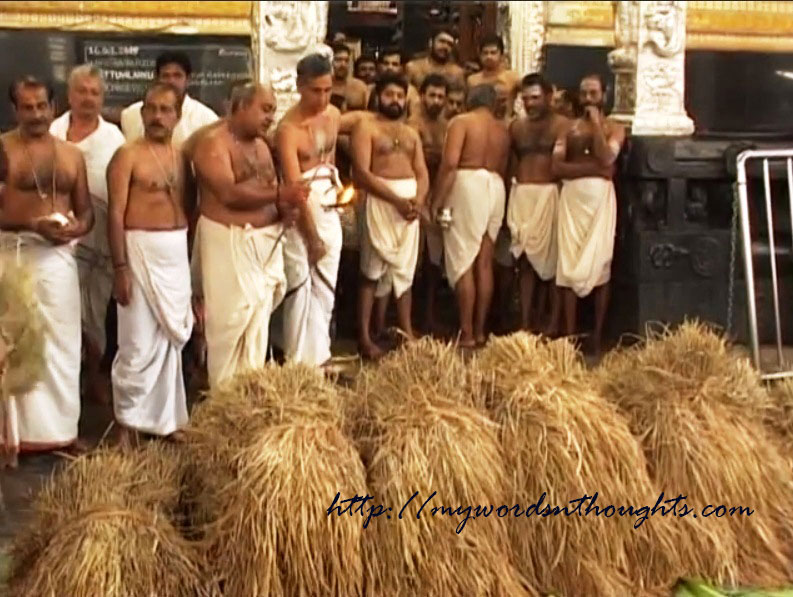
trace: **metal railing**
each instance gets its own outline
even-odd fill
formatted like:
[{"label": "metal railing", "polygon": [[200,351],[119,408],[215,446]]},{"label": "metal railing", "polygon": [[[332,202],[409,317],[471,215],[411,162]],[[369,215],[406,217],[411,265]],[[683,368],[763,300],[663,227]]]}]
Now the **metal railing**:
[{"label": "metal railing", "polygon": [[[737,156],[737,178],[740,224],[743,249],[747,302],[748,319],[752,356],[755,366],[765,380],[779,379],[793,376],[793,370],[782,370],[786,366],[784,360],[779,294],[779,283],[777,267],[770,166],[769,160],[785,160],[789,201],[790,205],[791,228],[793,231],[793,150],[745,150]],[[747,179],[747,161],[762,158],[762,169],[766,217],[768,229],[768,242],[772,289],[777,359],[778,371],[766,372],[762,370],[758,325],[754,270],[749,212],[749,203]]]}]

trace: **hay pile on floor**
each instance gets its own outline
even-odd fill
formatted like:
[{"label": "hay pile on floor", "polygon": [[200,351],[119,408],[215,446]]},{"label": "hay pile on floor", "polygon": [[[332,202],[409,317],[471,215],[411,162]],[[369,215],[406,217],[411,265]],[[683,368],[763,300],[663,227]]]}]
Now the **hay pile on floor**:
[{"label": "hay pile on floor", "polygon": [[44,322],[34,290],[35,283],[31,271],[27,268],[16,264],[14,258],[2,257],[0,261],[0,399],[15,394],[23,394],[39,380],[44,366]]},{"label": "hay pile on floor", "polygon": [[327,516],[326,512],[338,491],[344,499],[366,494],[365,472],[354,445],[342,432],[342,406],[337,390],[315,369],[301,364],[273,365],[240,376],[210,396],[197,408],[187,438],[194,470],[190,475],[196,520],[204,524],[207,555],[226,594],[242,597],[265,595],[360,595],[363,576],[361,545],[362,521],[358,518]]},{"label": "hay pile on floor", "polygon": [[[485,375],[491,375],[491,414],[499,426],[508,471],[512,471],[511,499],[526,508],[547,494],[540,507],[576,508],[568,502],[598,493],[595,507],[652,507],[659,493],[649,479],[640,446],[615,408],[590,388],[584,367],[574,346],[564,339],[551,342],[524,332],[490,340],[475,363]],[[567,595],[637,595],[668,591],[676,579],[680,546],[674,544],[674,532],[669,519],[648,519],[637,529],[633,528],[639,517],[599,514],[593,509],[589,515],[553,515],[541,519],[539,514],[510,523],[511,538],[520,570],[542,591]],[[584,513],[592,501],[588,501],[581,506]]]},{"label": "hay pile on floor", "polygon": [[770,392],[771,405],[766,414],[765,421],[767,426],[779,440],[782,454],[793,467],[793,379],[788,378],[780,381],[773,382]]},{"label": "hay pile on floor", "polygon": [[36,499],[34,521],[16,540],[11,552],[13,567],[8,585],[12,596],[27,597],[33,595],[68,595],[72,597],[126,597],[133,595],[211,596],[216,594],[205,575],[200,553],[182,537],[172,522],[170,515],[178,511],[181,471],[174,447],[150,444],[145,449],[129,454],[106,450],[78,459],[48,483]]},{"label": "hay pile on floor", "polygon": [[[359,377],[358,393],[364,404],[361,414],[372,451],[368,469],[370,489],[376,503],[392,508],[390,521],[384,515],[372,521],[365,534],[367,594],[404,596],[417,594],[428,596],[463,595],[507,596],[533,594],[514,568],[505,521],[497,517],[495,510],[486,518],[468,519],[459,534],[455,531],[467,516],[464,512],[444,513],[439,507],[461,508],[482,506],[488,510],[506,504],[506,472],[496,436],[496,427],[483,413],[461,403],[461,395],[442,395],[437,389],[446,382],[435,380],[430,372],[437,367],[431,360],[421,361],[419,354],[431,345],[425,341],[424,346],[408,346],[385,358],[379,366],[365,369]],[[438,492],[416,519],[419,509],[433,492]],[[415,491],[419,493],[404,509],[403,520],[398,516]],[[400,372],[400,365],[410,365]]]},{"label": "hay pile on floor", "polygon": [[[700,516],[675,519],[695,549],[696,559],[689,562],[684,574],[703,577],[722,585],[746,584],[781,585],[790,579],[791,563],[787,552],[789,515],[793,508],[793,478],[790,468],[761,420],[769,410],[769,398],[747,360],[734,357],[723,339],[699,324],[687,323],[675,331],[649,335],[645,344],[612,353],[604,361],[598,373],[601,391],[628,416],[633,434],[640,438],[653,477],[669,496],[687,495],[686,503]],[[702,517],[701,510],[709,504],[753,508],[753,516]]]}]

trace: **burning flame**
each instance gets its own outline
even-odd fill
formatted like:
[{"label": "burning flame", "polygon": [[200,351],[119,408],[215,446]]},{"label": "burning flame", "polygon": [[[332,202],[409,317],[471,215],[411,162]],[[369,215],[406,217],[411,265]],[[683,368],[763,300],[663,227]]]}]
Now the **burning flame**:
[{"label": "burning flame", "polygon": [[356,189],[350,184],[343,188],[338,197],[337,206],[343,206],[348,204],[352,202],[356,194]]}]

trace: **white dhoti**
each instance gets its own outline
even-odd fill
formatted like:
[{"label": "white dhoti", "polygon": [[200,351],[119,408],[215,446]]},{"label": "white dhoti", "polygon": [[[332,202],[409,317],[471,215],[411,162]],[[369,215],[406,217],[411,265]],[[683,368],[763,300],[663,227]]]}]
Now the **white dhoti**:
[{"label": "white dhoti", "polygon": [[81,348],[80,291],[77,265],[72,244],[55,246],[36,234],[28,232],[16,233],[0,231],[0,250],[14,255],[34,272],[36,297],[39,302],[45,326],[44,369],[41,380],[28,392],[23,395],[9,397],[2,408],[3,420],[0,425],[0,438],[5,452],[13,457],[20,451],[42,451],[68,446],[77,439],[80,410],[80,370]]},{"label": "white dhoti", "polygon": [[263,367],[268,354],[270,317],[283,298],[286,286],[282,246],[279,237],[283,229],[280,223],[262,228],[231,226],[219,223],[202,216],[198,222],[195,246],[202,273],[205,314],[205,335],[207,347],[207,366],[210,387],[215,387],[239,373]]},{"label": "white dhoti", "polygon": [[542,280],[550,280],[555,277],[557,266],[557,223],[558,187],[555,183],[542,184],[524,183],[513,183],[507,210],[507,224],[512,236],[511,253],[517,259],[524,255]]},{"label": "white dhoti", "polygon": [[457,171],[447,202],[452,211],[452,223],[444,232],[445,265],[449,284],[454,288],[461,276],[471,268],[480,250],[483,238],[486,234],[495,243],[504,216],[505,198],[505,190],[503,181],[499,174],[484,169],[470,170],[461,169]]},{"label": "white dhoti", "polygon": [[132,290],[128,306],[118,306],[118,350],[112,365],[113,402],[116,420],[123,426],[150,434],[166,436],[187,424],[188,418],[185,387],[182,372],[182,350],[192,333],[193,319],[191,300],[192,294],[186,230],[155,231],[129,230],[125,233],[128,263],[131,271]]},{"label": "white dhoti", "polygon": [[91,231],[77,243],[75,254],[77,261],[81,292],[81,314],[83,330],[95,345],[99,348],[100,354],[104,353],[106,345],[106,333],[105,324],[107,309],[113,291],[113,270],[107,231],[108,207],[106,202],[92,197],[94,216],[94,225]]},{"label": "white dhoti", "polygon": [[615,190],[612,181],[597,177],[587,177],[564,182],[560,196],[558,214],[558,246],[557,285],[570,288],[580,297],[586,296],[596,287],[609,281],[615,239],[617,211]]},{"label": "white dhoti", "polygon": [[273,330],[273,341],[283,349],[287,359],[319,366],[330,358],[330,327],[335,298],[335,291],[342,245],[342,228],[337,210],[324,207],[336,203],[337,173],[333,166],[323,164],[303,173],[304,180],[311,181],[311,190],[308,201],[318,233],[325,245],[326,253],[313,268],[309,266],[306,246],[300,233],[295,227],[287,230],[283,249],[287,288],[278,323]]},{"label": "white dhoti", "polygon": [[[361,271],[367,279],[378,282],[376,297],[387,296],[392,290],[398,300],[412,285],[418,259],[420,233],[419,220],[406,221],[392,204],[369,193],[366,205],[366,233],[361,240]],[[417,179],[381,179],[398,197],[406,199],[415,198],[417,191]]]}]

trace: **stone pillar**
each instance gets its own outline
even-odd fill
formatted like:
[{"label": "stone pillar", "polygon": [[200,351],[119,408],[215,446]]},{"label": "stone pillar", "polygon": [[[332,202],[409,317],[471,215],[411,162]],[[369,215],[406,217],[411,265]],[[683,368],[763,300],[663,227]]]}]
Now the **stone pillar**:
[{"label": "stone pillar", "polygon": [[253,47],[256,64],[256,75],[259,81],[271,83],[275,92],[278,105],[276,116],[276,122],[299,98],[296,85],[296,64],[303,56],[316,52],[324,53],[330,58],[332,54],[330,48],[323,43],[327,33],[328,1],[258,1],[254,3],[253,20]]},{"label": "stone pillar", "polygon": [[[511,68],[522,76],[540,71],[542,67],[542,52],[545,40],[546,2],[538,1],[508,1],[508,21],[506,48],[510,56]],[[515,113],[520,116],[524,114],[522,102],[518,96],[515,105]]]},{"label": "stone pillar", "polygon": [[615,115],[617,119],[632,123],[632,134],[636,136],[679,136],[693,134],[694,124],[685,112],[684,101],[686,27],[687,1],[652,1],[630,2],[620,1],[616,5],[615,34],[618,47],[608,57],[617,78],[617,87],[615,95]]}]

